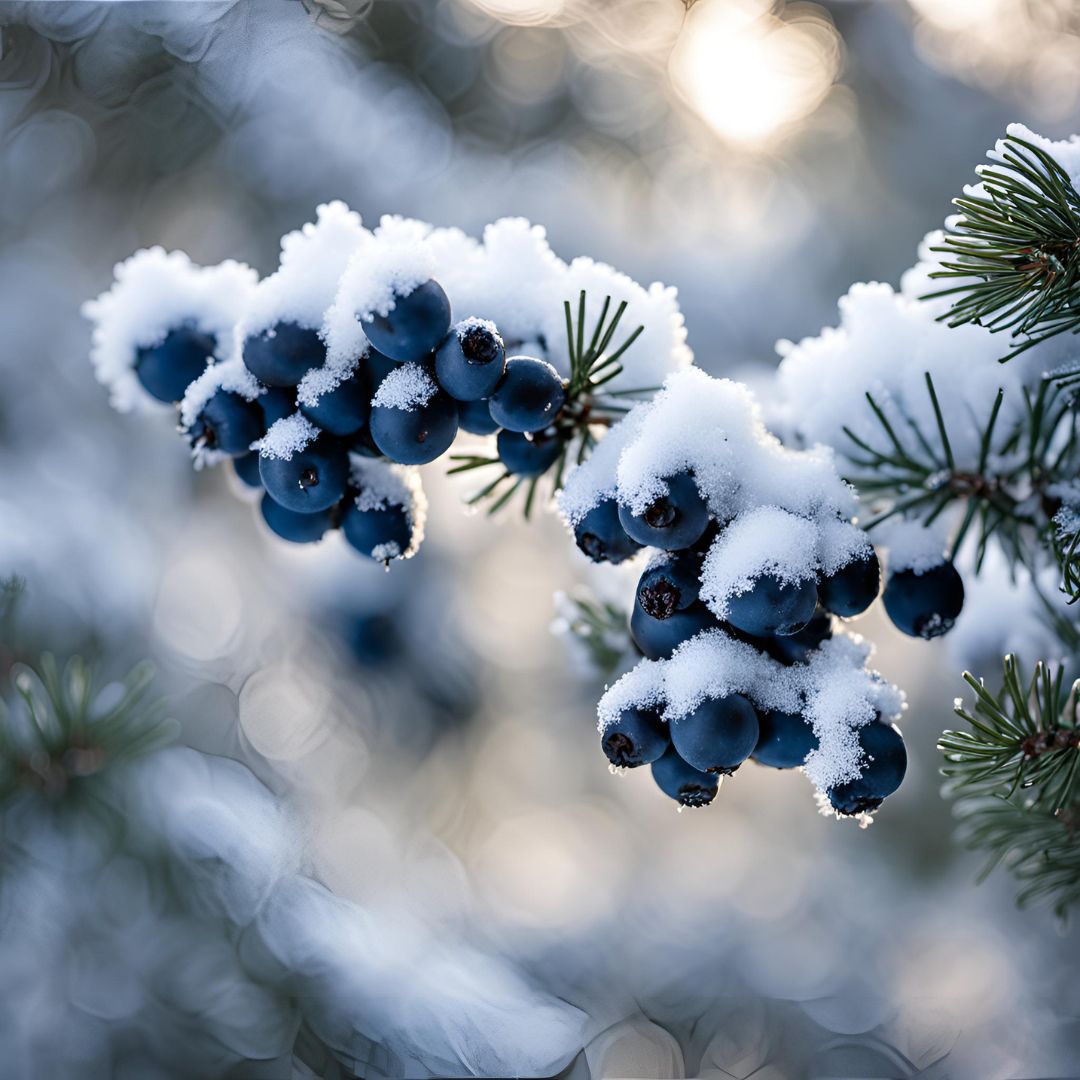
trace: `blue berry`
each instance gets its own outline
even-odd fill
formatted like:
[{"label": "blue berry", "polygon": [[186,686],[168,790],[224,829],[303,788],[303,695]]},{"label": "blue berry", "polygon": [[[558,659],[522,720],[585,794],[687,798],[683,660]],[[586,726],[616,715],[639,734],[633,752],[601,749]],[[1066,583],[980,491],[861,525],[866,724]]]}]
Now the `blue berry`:
[{"label": "blue berry", "polygon": [[433,351],[447,334],[451,323],[451,305],[446,293],[436,281],[428,280],[406,295],[395,295],[393,309],[385,316],[377,314],[362,322],[365,332],[373,347],[386,356],[399,362],[418,361]]},{"label": "blue berry", "polygon": [[876,553],[872,549],[867,557],[856,560],[821,580],[818,587],[820,602],[825,609],[841,617],[851,617],[862,613],[872,604],[880,588],[880,566]]},{"label": "blue berry", "polygon": [[712,802],[719,788],[719,775],[699,771],[682,759],[673,747],[652,763],[652,775],[660,790],[683,806],[692,807],[705,806]]},{"label": "blue berry", "polygon": [[490,397],[490,409],[493,419],[503,428],[516,432],[534,432],[544,429],[552,423],[565,402],[566,396],[562,380],[555,368],[545,361],[525,356],[514,356],[507,361],[503,378]]},{"label": "blue berry", "polygon": [[753,751],[759,739],[759,726],[756,712],[750,701],[740,694],[734,693],[720,697],[706,698],[695,710],[671,723],[671,737],[674,748],[685,761],[701,772],[727,774],[734,772]]},{"label": "blue berry", "polygon": [[179,401],[183,396],[189,384],[201,375],[212,360],[216,345],[214,336],[200,332],[192,326],[186,325],[169,331],[160,344],[137,349],[134,366],[135,374],[146,391],[157,400],[168,403]]},{"label": "blue berry", "polygon": [[630,619],[631,637],[643,655],[650,659],[666,659],[685,641],[702,631],[720,626],[719,622],[704,604],[699,602],[682,611],[674,611],[665,619],[658,619],[646,613],[636,600]]},{"label": "blue berry", "polygon": [[636,595],[638,603],[646,614],[657,619],[666,619],[677,611],[684,610],[699,599],[700,581],[700,559],[690,552],[679,552],[662,563],[647,568],[639,579]]},{"label": "blue berry", "polygon": [[383,455],[372,439],[369,426],[365,425],[356,433],[344,441],[349,451],[370,459],[383,459]]},{"label": "blue berry", "polygon": [[262,483],[259,468],[259,452],[250,450],[249,453],[232,458],[232,462],[235,473],[242,483],[251,488],[262,488]]},{"label": "blue berry", "polygon": [[807,719],[800,714],[781,711],[763,711],[758,714],[759,734],[757,743],[751,756],[758,764],[781,769],[801,767],[810,752],[818,747],[819,741]]},{"label": "blue berry", "polygon": [[640,544],[668,550],[678,550],[690,547],[700,539],[709,523],[708,509],[691,473],[681,473],[665,479],[669,493],[656,499],[639,514],[633,513],[627,506],[619,505],[619,518],[625,532]]},{"label": "blue berry", "polygon": [[370,411],[370,394],[365,380],[359,372],[341,382],[331,390],[321,395],[315,405],[299,404],[301,413],[324,431],[336,436],[343,437],[355,434],[367,424]]},{"label": "blue berry", "polygon": [[859,729],[859,741],[866,759],[859,777],[836,786],[828,792],[831,805],[839,814],[848,815],[871,812],[879,807],[884,799],[898,789],[906,773],[907,755],[903,739],[896,727],[877,719]]},{"label": "blue berry", "polygon": [[263,495],[260,505],[261,513],[264,521],[275,534],[284,540],[295,543],[310,543],[319,541],[333,525],[333,510],[323,510],[316,513],[297,512],[283,507],[267,493]]},{"label": "blue berry", "polygon": [[618,505],[614,499],[608,497],[588,511],[575,527],[574,534],[577,547],[594,562],[607,562],[618,564],[635,555],[642,546],[627,535],[620,522]]},{"label": "blue berry", "polygon": [[366,556],[387,563],[392,559],[403,555],[410,548],[413,538],[413,529],[408,512],[402,505],[390,505],[383,508],[359,509],[354,498],[349,498],[341,517],[341,527],[348,544]]},{"label": "blue berry", "polygon": [[631,706],[624,709],[617,718],[606,726],[601,733],[601,746],[610,763],[618,767],[632,768],[654,762],[663,755],[670,745],[668,730],[655,709]]},{"label": "blue berry", "polygon": [[316,330],[299,326],[296,322],[277,322],[270,329],[248,336],[244,342],[242,352],[244,364],[259,381],[269,386],[284,387],[296,386],[307,372],[323,363],[326,355],[326,349]]},{"label": "blue berry", "polygon": [[804,627],[790,635],[772,637],[760,646],[773,657],[783,663],[790,664],[805,662],[811,652],[833,636],[832,615],[819,606],[810,620]]},{"label": "blue berry", "polygon": [[295,452],[289,460],[260,456],[260,474],[264,486],[273,499],[287,509],[300,513],[315,513],[329,509],[344,496],[349,474],[348,455],[342,444],[325,436],[320,436],[302,450]]},{"label": "blue berry", "polygon": [[443,454],[455,440],[458,428],[458,410],[455,401],[442,391],[435,391],[424,404],[416,404],[410,410],[381,405],[372,406],[370,421],[370,433],[375,444],[386,457],[401,464],[416,465],[431,462]]},{"label": "blue berry", "polygon": [[485,436],[493,434],[499,431],[499,426],[491,416],[488,399],[484,399],[475,401],[459,403],[459,425],[461,429],[471,434],[479,436]]},{"label": "blue berry", "polygon": [[263,434],[261,411],[256,404],[233,392],[218,389],[207,402],[186,433],[192,446],[221,452],[231,456],[240,456],[247,453],[252,443],[258,440]]},{"label": "blue berry", "polygon": [[383,380],[393,371],[400,367],[399,363],[370,347],[361,360],[359,370],[367,385],[369,393],[369,398],[374,397]]},{"label": "blue berry", "polygon": [[505,348],[501,337],[494,327],[477,320],[457,325],[439,346],[435,355],[435,373],[440,386],[452,397],[463,402],[480,400],[490,396],[502,377],[505,366]]},{"label": "blue berry", "polygon": [[277,421],[294,414],[296,410],[295,394],[290,390],[274,387],[270,387],[255,400],[262,413],[264,430],[268,430]]},{"label": "blue berry", "polygon": [[564,441],[555,431],[530,434],[501,430],[497,438],[497,451],[502,462],[510,473],[520,476],[529,477],[541,475],[557,461],[565,445]]},{"label": "blue berry", "polygon": [[817,589],[813,580],[788,583],[783,582],[773,574],[765,573],[760,576],[746,592],[730,597],[728,601],[728,621],[737,628],[751,635],[762,637],[769,635],[788,636],[804,628],[813,616],[817,602]]},{"label": "blue berry", "polygon": [[882,597],[886,611],[894,625],[905,634],[928,640],[947,633],[953,626],[962,609],[964,600],[963,580],[950,560],[920,573],[912,569],[891,573]]}]

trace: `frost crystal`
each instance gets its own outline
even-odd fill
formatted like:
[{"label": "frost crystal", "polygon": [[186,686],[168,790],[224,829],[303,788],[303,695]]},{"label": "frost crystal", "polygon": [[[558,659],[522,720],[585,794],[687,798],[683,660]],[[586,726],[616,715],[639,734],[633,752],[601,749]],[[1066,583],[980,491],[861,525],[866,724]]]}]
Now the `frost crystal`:
[{"label": "frost crystal", "polygon": [[412,411],[416,408],[425,405],[438,391],[437,385],[421,365],[414,363],[405,363],[392,371],[383,379],[372,401],[372,406]]},{"label": "frost crystal", "polygon": [[319,429],[298,412],[277,421],[273,424],[262,439],[253,444],[252,449],[257,450],[263,458],[290,460],[294,454],[303,450],[319,436]]}]

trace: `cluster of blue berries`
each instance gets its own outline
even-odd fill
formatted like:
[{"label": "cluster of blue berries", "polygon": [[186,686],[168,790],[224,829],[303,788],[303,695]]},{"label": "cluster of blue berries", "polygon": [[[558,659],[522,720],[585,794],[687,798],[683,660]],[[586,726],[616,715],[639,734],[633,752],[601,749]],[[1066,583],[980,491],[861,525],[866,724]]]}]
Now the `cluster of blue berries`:
[{"label": "cluster of blue berries", "polygon": [[[880,565],[872,549],[832,574],[800,582],[786,583],[773,574],[761,574],[749,590],[730,598],[727,620],[719,620],[700,598],[702,563],[720,528],[689,474],[667,478],[667,493],[636,514],[611,499],[603,501],[581,520],[575,531],[578,546],[594,560],[618,563],[647,545],[667,553],[649,563],[639,579],[629,625],[632,640],[640,655],[651,660],[668,660],[681,645],[704,631],[715,630],[753,647],[784,667],[800,663],[833,634],[833,615],[847,618],[863,613],[874,601],[880,588]],[[759,709],[743,693],[707,698],[689,713],[667,724],[659,707],[626,706],[601,732],[601,747],[614,768],[633,768],[650,763],[658,787],[682,806],[696,807],[710,804],[718,789],[720,776],[733,774],[746,759],[781,769],[800,767],[819,743],[809,719],[796,712]],[[866,766],[857,778],[831,787],[826,795],[839,814],[854,815],[872,811],[901,784],[906,765],[906,751],[899,731],[879,718],[858,730]]]}]

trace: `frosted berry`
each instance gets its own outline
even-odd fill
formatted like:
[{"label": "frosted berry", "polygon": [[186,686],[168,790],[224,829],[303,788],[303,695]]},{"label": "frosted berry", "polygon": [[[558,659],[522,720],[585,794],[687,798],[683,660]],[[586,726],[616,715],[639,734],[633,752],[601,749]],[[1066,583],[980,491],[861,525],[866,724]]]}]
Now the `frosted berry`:
[{"label": "frosted berry", "polygon": [[807,719],[800,714],[781,711],[763,711],[758,714],[759,734],[757,743],[751,756],[758,764],[781,769],[795,768],[802,765],[810,752],[818,747],[819,741]]},{"label": "frosted berry", "polygon": [[637,602],[646,614],[657,619],[666,619],[677,611],[685,610],[698,600],[700,585],[700,559],[690,552],[680,552],[663,562],[646,569],[639,580],[636,594]]},{"label": "frosted berry", "polygon": [[467,320],[451,330],[435,353],[435,371],[438,384],[452,397],[463,402],[476,401],[490,396],[502,377],[505,366],[505,347],[502,339],[493,325],[479,320]]},{"label": "frosted berry", "polygon": [[771,637],[758,646],[784,664],[802,663],[806,661],[810,653],[833,635],[832,616],[819,605],[809,622],[794,634]]},{"label": "frosted berry", "polygon": [[727,620],[738,629],[755,636],[777,635],[784,636],[793,634],[804,628],[813,616],[817,602],[817,589],[813,580],[797,582],[783,582],[774,575],[767,572],[758,577],[750,589],[729,598]]},{"label": "frosted berry", "polygon": [[628,506],[619,505],[619,518],[625,532],[640,544],[672,551],[690,547],[700,539],[710,521],[707,505],[690,473],[681,473],[665,479],[668,491],[648,505],[641,513],[633,513]]},{"label": "frosted berry", "polygon": [[492,418],[487,398],[475,401],[459,403],[459,425],[461,429],[473,435],[484,436],[494,434],[499,430],[499,426]]},{"label": "frosted berry", "polygon": [[370,398],[374,397],[379,387],[388,374],[400,367],[399,363],[386,356],[374,349],[368,349],[361,361],[358,369],[366,383]]},{"label": "frosted berry", "polygon": [[697,770],[708,773],[731,774],[753,751],[759,739],[759,727],[757,715],[751,702],[741,694],[733,693],[720,697],[706,698],[695,710],[671,723],[672,744],[680,756]]},{"label": "frosted berry", "polygon": [[557,461],[565,445],[564,440],[554,431],[531,434],[501,430],[497,438],[497,449],[499,457],[509,472],[515,475],[529,477],[541,475]]},{"label": "frosted berry", "polygon": [[594,562],[607,562],[618,564],[635,555],[641,548],[640,544],[627,535],[619,519],[619,507],[613,498],[603,500],[589,511],[575,527],[574,534],[577,547]]},{"label": "frosted berry", "polygon": [[135,374],[146,391],[157,400],[169,403],[182,399],[189,384],[201,375],[212,361],[216,345],[213,335],[202,333],[192,326],[186,325],[169,331],[159,344],[137,349],[134,366]]},{"label": "frosted berry", "polygon": [[718,627],[720,623],[703,603],[698,602],[681,611],[676,610],[662,620],[649,615],[644,611],[639,602],[635,601],[630,621],[631,637],[643,655],[650,659],[666,659],[685,641],[702,631]]},{"label": "frosted berry", "polygon": [[263,434],[261,410],[256,404],[233,392],[219,389],[207,402],[187,431],[187,435],[193,447],[218,451],[231,456],[240,456],[247,453],[252,443],[258,440]]},{"label": "frosted berry", "polygon": [[655,709],[630,706],[625,709],[601,731],[601,746],[610,763],[618,767],[632,768],[651,763],[663,755],[670,745],[668,730]]},{"label": "frosted berry", "polygon": [[386,315],[375,315],[362,321],[363,328],[373,347],[387,357],[399,362],[418,361],[432,352],[446,336],[451,324],[451,304],[443,288],[435,280],[428,280],[403,296],[395,294],[393,309]]},{"label": "frosted berry", "polygon": [[880,587],[880,565],[876,553],[871,550],[867,558],[857,559],[821,580],[818,586],[819,598],[823,607],[837,616],[847,618],[860,614],[868,609],[876,598]]},{"label": "frosted berry", "polygon": [[490,409],[493,419],[503,428],[516,432],[534,432],[544,429],[552,423],[565,402],[566,397],[562,379],[552,365],[542,360],[524,356],[514,356],[507,361],[503,378],[490,397]]},{"label": "frosted berry", "polygon": [[963,580],[950,560],[921,572],[911,569],[890,573],[883,597],[886,611],[894,625],[905,634],[929,640],[947,633],[953,626],[962,609],[964,600]]},{"label": "frosted berry", "polygon": [[871,812],[879,807],[884,799],[898,789],[906,772],[907,756],[903,738],[895,727],[880,720],[875,720],[859,729],[859,742],[866,758],[859,777],[835,786],[828,793],[831,805],[839,814],[848,815]]},{"label": "frosted berry", "polygon": [[260,457],[260,474],[264,486],[273,499],[287,509],[300,513],[315,513],[328,509],[340,500],[345,493],[349,472],[348,455],[342,444],[324,435],[319,437],[302,450],[297,451],[288,459],[268,457],[264,455]]},{"label": "frosted berry", "polygon": [[412,545],[413,529],[409,514],[403,506],[392,505],[381,508],[359,509],[354,499],[348,499],[341,516],[341,527],[346,540],[352,547],[366,556],[385,563],[404,554]]},{"label": "frosted berry", "polygon": [[300,412],[313,423],[330,434],[341,437],[350,436],[361,430],[367,423],[370,411],[370,395],[365,378],[358,371],[327,392],[322,394],[315,405],[300,404]]},{"label": "frosted berry", "polygon": [[243,344],[242,353],[244,364],[259,381],[269,386],[284,387],[296,386],[307,372],[323,363],[326,355],[325,346],[314,329],[302,327],[294,322],[279,322],[268,329],[247,337]]},{"label": "frosted berry", "polygon": [[381,452],[391,460],[402,464],[417,465],[431,462],[443,454],[454,441],[458,430],[458,410],[455,401],[442,391],[436,391],[422,404],[418,403],[409,409],[378,405],[371,407],[370,430],[372,439]]},{"label": "frosted berry", "polygon": [[259,468],[259,452],[250,450],[249,453],[232,458],[233,469],[236,475],[243,484],[252,488],[262,488],[262,483]]},{"label": "frosted berry", "polygon": [[278,537],[293,543],[310,543],[319,541],[332,526],[333,522],[332,510],[324,510],[314,513],[302,513],[287,509],[274,500],[269,494],[264,494],[260,503],[260,508],[263,519],[268,526]]},{"label": "frosted berry", "polygon": [[651,765],[653,778],[662,792],[684,807],[701,807],[710,804],[718,791],[720,779],[718,774],[711,774],[699,771],[680,757],[673,746]]}]

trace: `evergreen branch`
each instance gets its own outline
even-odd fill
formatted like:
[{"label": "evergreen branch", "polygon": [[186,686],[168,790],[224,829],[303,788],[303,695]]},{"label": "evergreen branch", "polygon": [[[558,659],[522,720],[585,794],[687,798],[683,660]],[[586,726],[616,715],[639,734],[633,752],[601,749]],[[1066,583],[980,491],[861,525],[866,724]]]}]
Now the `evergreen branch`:
[{"label": "evergreen branch", "polygon": [[1030,680],[1025,679],[1015,656],[1004,658],[1002,691],[994,693],[968,673],[963,675],[976,700],[971,711],[958,701],[954,711],[969,727],[944,731],[937,746],[945,757],[946,794],[955,799],[962,841],[989,856],[983,877],[999,864],[1005,864],[1022,884],[1018,902],[1047,897],[1060,915],[1080,897],[1080,843],[1075,830],[1080,821],[1080,729],[1077,725],[1077,684],[1065,691],[1063,667],[1053,670],[1043,662],[1037,664]]},{"label": "evergreen branch", "polygon": [[986,194],[954,199],[962,214],[942,243],[931,250],[945,257],[932,277],[960,283],[925,295],[924,299],[953,297],[950,310],[939,318],[952,326],[976,324],[995,332],[1007,331],[1014,340],[1005,360],[1059,333],[1080,333],[1080,195],[1062,167],[1047,151],[1012,135],[1004,140],[1003,161],[977,170]]}]

